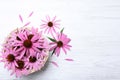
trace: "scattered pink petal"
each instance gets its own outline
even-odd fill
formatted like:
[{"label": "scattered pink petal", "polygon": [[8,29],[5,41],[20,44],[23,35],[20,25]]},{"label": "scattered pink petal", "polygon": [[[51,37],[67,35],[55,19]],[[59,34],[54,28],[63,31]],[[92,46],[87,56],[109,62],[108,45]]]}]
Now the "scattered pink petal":
[{"label": "scattered pink petal", "polygon": [[31,17],[33,13],[33,10],[29,15],[28,17]]},{"label": "scattered pink petal", "polygon": [[57,67],[59,67],[57,63],[53,61],[50,62]]},{"label": "scattered pink petal", "polygon": [[69,61],[75,61],[73,59],[67,58],[64,60]]},{"label": "scattered pink petal", "polygon": [[23,20],[21,15],[19,15],[20,20],[23,24]]},{"label": "scattered pink petal", "polygon": [[23,27],[28,26],[30,23],[31,22],[27,22]]}]

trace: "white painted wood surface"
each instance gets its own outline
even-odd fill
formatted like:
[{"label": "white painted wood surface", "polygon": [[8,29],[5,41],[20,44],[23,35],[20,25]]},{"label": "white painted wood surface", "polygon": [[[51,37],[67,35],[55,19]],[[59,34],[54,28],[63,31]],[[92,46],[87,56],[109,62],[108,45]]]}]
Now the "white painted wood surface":
[{"label": "white painted wood surface", "polygon": [[[69,35],[68,36],[72,38],[72,42],[71,43],[72,47],[71,51],[68,52],[68,55],[64,55],[64,53],[61,53],[61,56],[57,59],[54,55],[51,59],[56,61],[58,63],[59,67],[57,68],[51,64],[49,64],[45,70],[40,72],[37,72],[28,76],[20,78],[21,79],[14,77],[16,76],[10,76],[10,72],[9,72],[3,67],[3,63],[0,63],[0,80],[14,80],[12,79],[19,80],[120,80],[120,0],[18,0],[1,0],[0,3],[0,43],[1,45],[4,40],[4,39],[9,33],[11,31],[17,27],[24,25],[19,21],[18,16],[20,13],[24,18],[24,22],[30,21],[34,22],[31,25],[35,24],[35,27],[39,27],[40,23],[41,23],[40,20],[44,18],[47,15],[53,16],[56,15],[60,20],[61,18],[61,27],[65,27],[65,33]],[[76,61],[72,62],[68,62],[63,59],[68,57],[72,58]],[[26,16],[32,11],[34,11],[34,12],[33,16],[29,19],[28,20]]]}]

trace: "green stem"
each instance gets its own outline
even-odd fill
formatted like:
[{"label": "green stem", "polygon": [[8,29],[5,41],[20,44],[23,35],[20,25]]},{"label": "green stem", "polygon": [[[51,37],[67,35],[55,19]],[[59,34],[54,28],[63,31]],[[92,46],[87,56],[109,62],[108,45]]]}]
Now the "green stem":
[{"label": "green stem", "polygon": [[57,47],[55,47],[53,51],[51,56],[54,54]]}]

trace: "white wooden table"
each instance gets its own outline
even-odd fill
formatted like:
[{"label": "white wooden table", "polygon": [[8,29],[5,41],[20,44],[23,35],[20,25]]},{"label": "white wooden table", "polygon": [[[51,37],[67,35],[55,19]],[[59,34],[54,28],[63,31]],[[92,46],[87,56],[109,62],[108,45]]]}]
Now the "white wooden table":
[{"label": "white wooden table", "polygon": [[[61,18],[61,27],[65,27],[65,33],[72,39],[71,43],[72,47],[71,51],[68,52],[68,55],[64,55],[64,53],[61,53],[61,54],[57,59],[54,55],[51,59],[57,62],[59,66],[58,68],[51,64],[49,64],[45,70],[40,72],[37,72],[28,76],[20,78],[21,79],[14,77],[16,76],[10,76],[10,72],[9,72],[3,67],[3,63],[0,63],[0,80],[53,80],[120,80],[120,0],[18,0],[1,0],[0,3],[0,43],[1,45],[4,40],[4,39],[10,32],[11,31],[17,27],[21,27],[22,23],[19,21],[18,16],[20,14],[24,17],[24,21],[30,21],[34,22],[30,25],[35,24],[35,27],[39,27],[41,21],[40,20],[44,18],[47,15],[53,16],[56,15],[60,20]],[[26,17],[31,11],[35,11],[34,12],[33,16],[29,19]],[[72,58],[76,61],[72,62],[68,62],[63,59],[65,58]]]}]

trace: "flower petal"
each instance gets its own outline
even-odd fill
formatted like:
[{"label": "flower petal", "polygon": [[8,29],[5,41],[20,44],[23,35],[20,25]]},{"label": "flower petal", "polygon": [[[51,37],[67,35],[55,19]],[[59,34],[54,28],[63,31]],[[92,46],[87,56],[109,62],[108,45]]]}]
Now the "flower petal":
[{"label": "flower petal", "polygon": [[46,16],[46,18],[49,22],[50,21],[50,17],[48,16]]},{"label": "flower petal", "polygon": [[23,20],[21,15],[19,15],[19,18],[22,23],[23,23]]},{"label": "flower petal", "polygon": [[53,61],[50,62],[57,67],[59,67],[57,63]]},{"label": "flower petal", "polygon": [[54,16],[54,19],[53,17],[52,22],[54,22],[56,18],[56,16]]},{"label": "flower petal", "polygon": [[33,10],[29,15],[28,17],[31,17],[33,13]]},{"label": "flower petal", "polygon": [[23,27],[28,26],[30,23],[31,22],[27,22]]},{"label": "flower petal", "polygon": [[57,47],[55,51],[55,53],[57,56],[58,57],[60,53],[60,49],[62,49]]},{"label": "flower petal", "polygon": [[67,58],[64,60],[69,61],[75,61],[73,59]]},{"label": "flower petal", "polygon": [[65,53],[66,55],[67,53],[64,47],[62,47],[62,48]]}]

